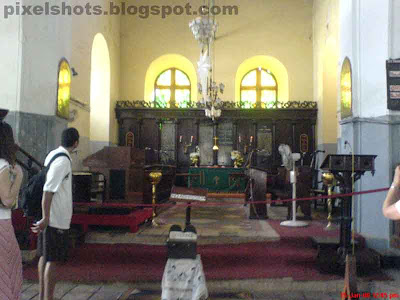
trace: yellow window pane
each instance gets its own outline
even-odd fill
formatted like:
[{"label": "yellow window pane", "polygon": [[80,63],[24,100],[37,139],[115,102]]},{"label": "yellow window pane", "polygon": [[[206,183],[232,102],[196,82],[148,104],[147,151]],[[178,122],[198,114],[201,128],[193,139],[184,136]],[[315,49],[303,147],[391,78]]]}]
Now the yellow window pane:
[{"label": "yellow window pane", "polygon": [[171,70],[166,70],[168,71],[163,72],[159,77],[156,84],[158,85],[169,86],[171,85]]},{"label": "yellow window pane", "polygon": [[244,77],[242,81],[242,86],[256,86],[257,80],[256,74],[256,70],[253,70]]},{"label": "yellow window pane", "polygon": [[66,61],[62,61],[60,65],[58,76],[58,86],[57,109],[57,115],[64,118],[69,118],[69,111],[70,91],[71,75],[68,63]]},{"label": "yellow window pane", "polygon": [[182,71],[178,70],[176,70],[175,73],[175,79],[176,85],[180,85],[181,86],[186,85],[186,86],[190,85],[190,82],[188,77]]},{"label": "yellow window pane", "polygon": [[64,83],[64,77],[62,73],[62,70],[60,70],[59,79],[59,85],[65,84]]},{"label": "yellow window pane", "polygon": [[63,88],[62,95],[63,101],[66,102],[69,98],[69,89],[70,88],[67,87]]},{"label": "yellow window pane", "polygon": [[352,87],[351,70],[351,66],[350,62],[348,58],[347,57],[343,63],[341,73],[340,87],[341,103],[341,117],[344,118],[348,117],[352,115]]},{"label": "yellow window pane", "polygon": [[264,108],[270,108],[274,107],[274,104],[276,100],[276,91],[267,90],[263,90],[262,92],[261,90],[261,107]]},{"label": "yellow window pane", "polygon": [[276,86],[276,82],[271,74],[270,74],[264,70],[262,70],[261,73],[261,86],[268,86],[272,87]]},{"label": "yellow window pane", "polygon": [[257,96],[256,95],[256,91],[250,90],[244,90],[242,91],[241,92],[241,107],[244,108],[254,108],[256,104],[256,100]]},{"label": "yellow window pane", "polygon": [[155,99],[157,106],[164,108],[169,108],[170,106],[171,91],[168,89],[156,89],[155,98]]},{"label": "yellow window pane", "polygon": [[186,108],[189,106],[190,100],[190,90],[188,89],[179,89],[175,90],[175,98],[176,106],[182,108]]}]

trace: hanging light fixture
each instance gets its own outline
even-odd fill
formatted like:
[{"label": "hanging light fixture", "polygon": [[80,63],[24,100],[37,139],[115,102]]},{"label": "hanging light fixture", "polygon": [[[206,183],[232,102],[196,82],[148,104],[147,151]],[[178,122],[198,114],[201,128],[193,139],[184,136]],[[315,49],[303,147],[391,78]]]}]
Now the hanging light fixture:
[{"label": "hanging light fixture", "polygon": [[204,105],[205,109],[205,116],[212,118],[213,121],[221,115],[222,101],[219,97],[219,93],[224,93],[224,84],[218,84],[213,80],[212,76],[215,71],[214,67],[213,52],[213,44],[218,26],[214,16],[210,15],[210,11],[214,5],[213,0],[209,0],[207,6],[204,2],[204,7],[208,8],[207,14],[196,18],[189,23],[189,26],[196,40],[198,41],[201,48],[201,52],[200,59],[198,63],[198,73],[199,79],[198,90],[202,97],[200,103]]}]

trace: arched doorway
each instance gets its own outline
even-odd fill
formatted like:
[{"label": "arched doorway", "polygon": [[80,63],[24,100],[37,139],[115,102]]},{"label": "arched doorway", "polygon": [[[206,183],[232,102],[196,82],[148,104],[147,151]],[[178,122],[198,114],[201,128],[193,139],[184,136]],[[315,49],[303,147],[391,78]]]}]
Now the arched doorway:
[{"label": "arched doorway", "polygon": [[100,32],[94,38],[92,46],[91,59],[90,97],[90,128],[91,154],[109,145],[110,141],[110,58],[107,43],[104,37]]}]

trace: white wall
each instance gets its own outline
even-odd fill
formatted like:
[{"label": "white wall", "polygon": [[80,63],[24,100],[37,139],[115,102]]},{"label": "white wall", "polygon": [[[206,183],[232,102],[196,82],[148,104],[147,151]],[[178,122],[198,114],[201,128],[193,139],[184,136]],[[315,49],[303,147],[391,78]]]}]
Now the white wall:
[{"label": "white wall", "polygon": [[[120,15],[110,16],[99,16],[93,15],[91,16],[74,16],[72,24],[72,37],[71,42],[73,45],[71,64],[75,69],[80,74],[72,79],[71,90],[71,95],[83,103],[90,104],[90,86],[91,64],[91,54],[94,37],[97,33],[101,33],[106,40],[110,56],[111,72],[110,94],[111,101],[110,105],[109,116],[103,116],[110,124],[109,143],[117,143],[118,133],[118,128],[114,110],[116,101],[119,100],[120,60]],[[84,112],[77,118],[84,118],[78,122],[85,125],[81,128],[82,132],[85,137],[90,137],[90,120]],[[99,5],[104,9],[108,9],[110,1],[104,0],[89,1],[92,6]],[[77,4],[82,3],[78,0],[73,0]]]},{"label": "white wall", "polygon": [[359,67],[360,84],[359,88],[359,99],[355,99],[359,104],[360,108],[359,113],[359,117],[374,117],[386,115],[387,111],[386,82],[386,67],[385,63],[388,58],[389,52],[389,35],[390,37],[389,24],[390,20],[389,18],[391,9],[390,4],[393,1],[385,0],[378,1],[374,0],[363,0],[359,2],[360,17],[359,24],[360,34],[360,46],[358,54],[360,58]]},{"label": "white wall", "polygon": [[[21,74],[21,97],[19,111],[43,115],[55,115],[56,110],[58,66],[60,59],[64,57],[69,61],[71,56],[72,47],[71,40],[72,23],[70,16],[51,16],[23,15],[22,55]],[[37,0],[35,4],[44,6],[46,0]],[[52,4],[61,4],[61,0],[51,1]],[[27,2],[20,1],[26,5],[31,2]]]},{"label": "white wall", "polygon": [[400,33],[399,35],[400,29],[400,18],[398,17],[400,12],[400,1],[393,0],[391,4],[390,15],[390,17],[392,21],[389,25],[391,30],[390,33],[390,43],[391,47],[390,52],[390,58],[400,58]]},{"label": "white wall", "polygon": [[20,61],[20,53],[21,49],[20,36],[22,22],[22,18],[19,16],[10,16],[7,18],[4,17],[5,11],[4,12],[6,6],[15,4],[15,0],[3,0],[0,9],[0,51],[1,55],[0,64],[0,108],[4,108],[13,111],[17,110],[19,103],[19,91],[20,79],[19,75]]},{"label": "white wall", "polygon": [[[340,7],[340,64],[345,57],[349,57],[352,67],[353,117],[342,121],[341,125],[341,145],[344,140],[349,140],[354,154],[371,154],[378,155],[375,161],[375,173],[373,177],[369,171],[356,183],[356,190],[359,191],[387,187],[392,179],[395,163],[398,163],[398,154],[393,152],[393,144],[400,138],[398,127],[395,119],[391,119],[389,115],[395,115],[399,113],[387,110],[386,79],[386,60],[391,57],[395,58],[400,52],[400,40],[398,36],[400,7],[399,1],[387,0],[376,1],[372,0],[356,0],[352,1],[340,0]],[[386,193],[375,193],[355,197],[355,230],[366,237],[369,246],[377,248],[387,248],[389,244],[392,223],[382,216],[381,209]],[[343,150],[343,145],[337,147]]]},{"label": "white wall", "polygon": [[[90,119],[89,104],[90,86],[91,52],[94,36],[98,33],[102,33],[106,40],[110,51],[111,71],[110,93],[111,99],[109,115],[104,118],[110,126],[110,132],[107,138],[107,144],[117,143],[117,124],[114,111],[115,103],[119,98],[120,30],[120,16],[100,16],[83,14],[79,15],[37,15],[11,16],[7,19],[3,19],[3,11],[0,11],[0,52],[3,56],[0,60],[0,106],[23,113],[30,113],[33,117],[28,119],[20,130],[30,129],[25,125],[30,122],[36,123],[41,120],[37,128],[32,129],[33,134],[38,134],[45,129],[46,125],[51,127],[50,122],[54,122],[56,111],[58,71],[59,61],[63,58],[67,59],[71,67],[75,68],[79,75],[72,78],[71,89],[71,96],[84,104],[84,109],[78,105],[71,104],[71,108],[77,110],[76,119],[68,124],[77,128],[81,135],[81,151],[79,155],[79,161],[89,154]],[[78,0],[67,1],[55,0],[48,3],[52,5],[84,6],[86,4]],[[59,144],[58,135],[62,127],[56,128],[49,128],[50,135],[47,139],[52,140],[57,139],[54,143]],[[109,0],[95,0],[90,2],[90,6],[100,5],[106,11],[109,7]],[[45,7],[46,0],[38,0],[34,2],[22,0],[19,5],[38,5]],[[6,0],[5,4],[16,6],[16,1]],[[41,141],[38,152],[44,151]],[[32,135],[30,131],[23,134]],[[36,141],[30,141],[36,145]]]}]

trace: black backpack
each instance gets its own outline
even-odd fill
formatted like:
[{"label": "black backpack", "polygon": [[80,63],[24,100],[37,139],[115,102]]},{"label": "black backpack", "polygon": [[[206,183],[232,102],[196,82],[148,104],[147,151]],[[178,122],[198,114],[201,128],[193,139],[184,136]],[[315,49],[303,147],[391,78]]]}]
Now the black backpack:
[{"label": "black backpack", "polygon": [[53,161],[57,158],[61,156],[66,156],[70,161],[70,159],[66,153],[61,152],[54,155],[47,166],[42,169],[38,173],[31,177],[26,185],[22,190],[21,195],[21,207],[24,211],[24,215],[30,217],[34,217],[38,220],[41,219],[42,213],[42,205],[43,189],[46,179],[47,173]]}]

